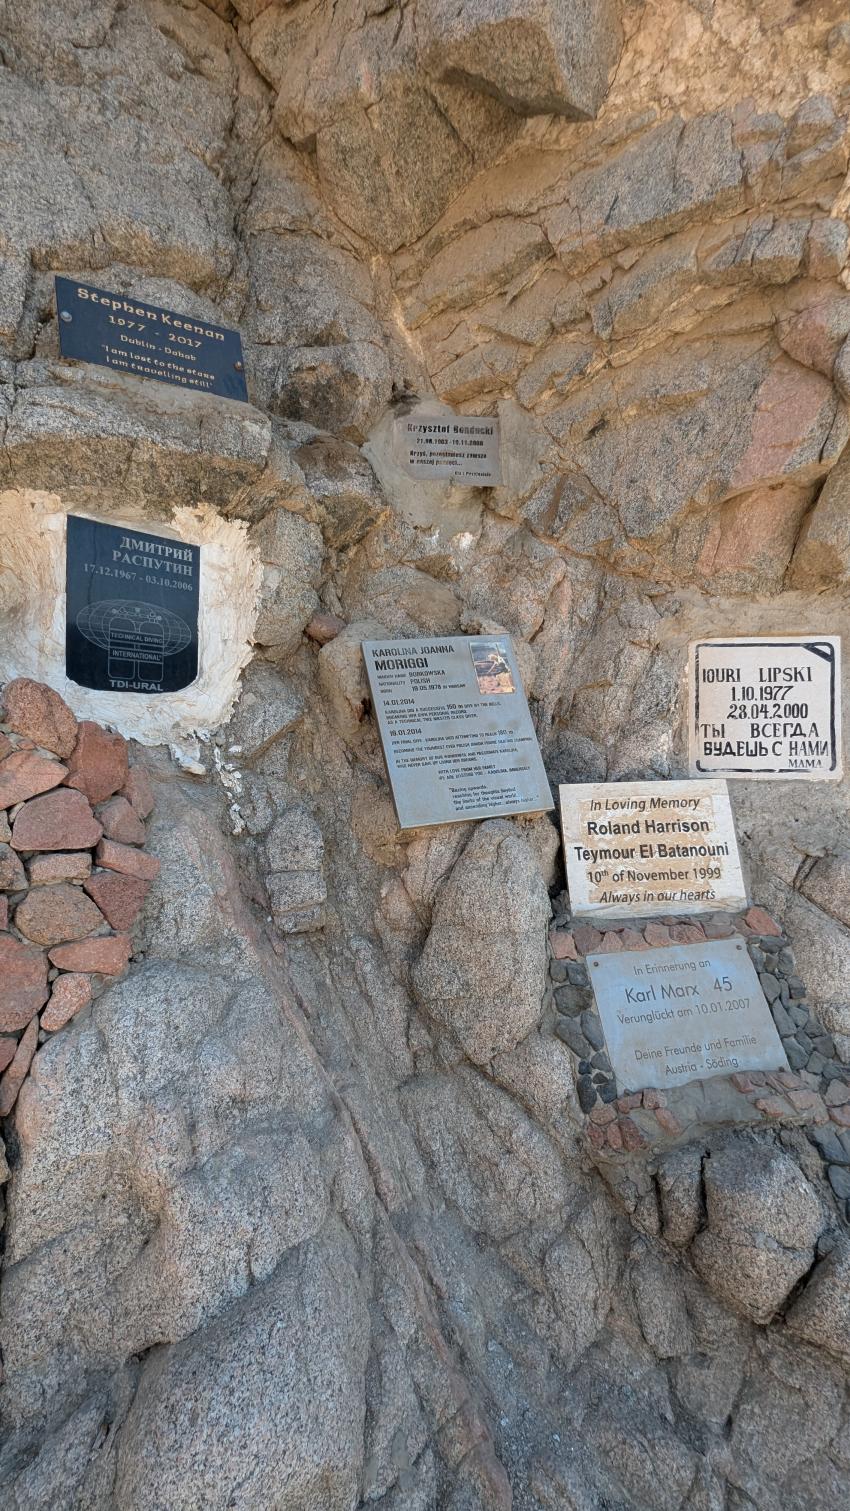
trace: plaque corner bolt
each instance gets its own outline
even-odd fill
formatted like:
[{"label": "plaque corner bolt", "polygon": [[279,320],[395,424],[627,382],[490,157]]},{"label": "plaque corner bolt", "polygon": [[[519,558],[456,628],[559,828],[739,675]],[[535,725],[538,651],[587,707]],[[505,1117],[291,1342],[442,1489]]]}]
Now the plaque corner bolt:
[{"label": "plaque corner bolt", "polygon": [[234,369],[239,372],[242,372],[244,369],[244,363],[241,361],[236,361],[234,364]]},{"label": "plaque corner bolt", "polygon": [[66,310],[61,310],[60,313],[60,319],[65,323],[70,323],[73,318],[72,314]]}]

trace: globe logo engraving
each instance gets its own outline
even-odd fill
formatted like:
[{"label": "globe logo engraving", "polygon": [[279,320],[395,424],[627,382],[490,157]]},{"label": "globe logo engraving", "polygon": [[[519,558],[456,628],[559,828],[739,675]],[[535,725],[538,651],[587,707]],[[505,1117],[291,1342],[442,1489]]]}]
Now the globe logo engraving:
[{"label": "globe logo engraving", "polygon": [[185,649],[192,639],[192,632],[188,624],[176,614],[164,608],[129,600],[109,600],[86,606],[76,616],[76,626],[84,637],[107,653],[107,673],[111,681],[125,682],[142,681],[148,684],[160,683],[163,679],[165,659]]}]

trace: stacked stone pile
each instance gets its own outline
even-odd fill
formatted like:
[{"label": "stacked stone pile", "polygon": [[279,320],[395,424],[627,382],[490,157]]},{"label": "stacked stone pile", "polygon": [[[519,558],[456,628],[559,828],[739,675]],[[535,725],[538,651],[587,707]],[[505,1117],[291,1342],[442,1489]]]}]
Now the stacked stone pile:
[{"label": "stacked stone pile", "polygon": [[40,1040],[62,1028],[102,990],[104,983],[122,974],[132,953],[131,931],[160,862],[143,852],[146,819],[154,806],[150,785],[142,767],[129,768],[126,740],[91,721],[78,721],[62,698],[48,686],[23,678],[10,682],[5,688],[0,743],[0,1116],[9,1115]]}]

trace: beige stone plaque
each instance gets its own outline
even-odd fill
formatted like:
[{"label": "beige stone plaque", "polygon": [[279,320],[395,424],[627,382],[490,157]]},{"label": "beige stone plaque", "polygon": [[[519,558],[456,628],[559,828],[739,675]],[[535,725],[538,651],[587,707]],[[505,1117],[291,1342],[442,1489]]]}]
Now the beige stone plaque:
[{"label": "beige stone plaque", "polygon": [[363,643],[363,654],[400,828],[408,829],[481,818],[548,811],[554,806],[510,636],[439,637]]},{"label": "beige stone plaque", "polygon": [[741,909],[747,900],[728,792],[724,780],[560,785],[559,790],[563,837],[570,902],[574,917],[598,920],[634,917],[649,918],[673,913],[677,915]]},{"label": "beige stone plaque", "polygon": [[752,1069],[767,1071],[788,1068],[786,1054],[744,942],[731,939],[698,944],[588,957],[589,974],[606,1039],[608,1053],[620,1091],[670,1087],[701,1079]]},{"label": "beige stone plaque", "polygon": [[410,476],[425,481],[450,480],[464,486],[498,486],[501,482],[499,420],[491,416],[415,413],[395,420],[395,441],[396,459]]},{"label": "beige stone plaque", "polygon": [[815,636],[738,638],[697,641],[690,646],[689,707],[690,768],[693,774],[755,779],[838,780],[842,774],[840,637]]}]

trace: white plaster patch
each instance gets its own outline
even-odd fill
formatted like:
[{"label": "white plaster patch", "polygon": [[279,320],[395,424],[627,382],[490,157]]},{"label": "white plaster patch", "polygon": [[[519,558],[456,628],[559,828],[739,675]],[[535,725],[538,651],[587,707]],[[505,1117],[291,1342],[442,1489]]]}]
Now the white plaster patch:
[{"label": "white plaster patch", "polygon": [[225,520],[208,505],[176,508],[169,522],[144,520],[131,508],[124,517],[102,516],[104,522],[138,529],[141,524],[159,534],[202,546],[199,619],[199,672],[193,684],[177,692],[152,695],[112,693],[82,688],[65,676],[65,520],[70,510],[57,495],[33,490],[7,490],[0,497],[0,680],[23,676],[46,682],[60,692],[78,717],[96,719],[147,745],[185,743],[194,735],[215,729],[228,718],[238,692],[240,673],[252,656],[252,637],[257,617],[262,568],[257,552],[249,545],[245,522]]}]

